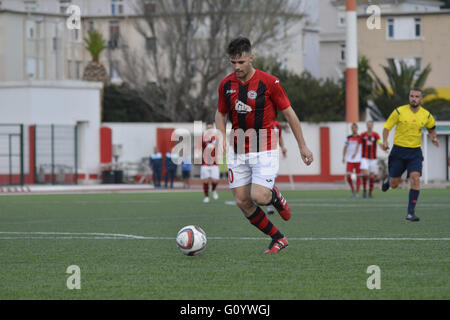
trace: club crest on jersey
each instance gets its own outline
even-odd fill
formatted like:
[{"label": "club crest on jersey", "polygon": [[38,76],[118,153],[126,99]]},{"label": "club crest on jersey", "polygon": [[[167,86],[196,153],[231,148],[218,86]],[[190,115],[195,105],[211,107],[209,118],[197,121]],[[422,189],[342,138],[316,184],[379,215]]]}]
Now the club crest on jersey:
[{"label": "club crest on jersey", "polygon": [[252,90],[250,91],[249,91],[247,95],[248,97],[248,99],[253,100],[255,100],[257,97],[257,92]]},{"label": "club crest on jersey", "polygon": [[235,110],[240,114],[244,114],[252,112],[252,108],[246,104],[242,102],[239,100],[236,101]]}]

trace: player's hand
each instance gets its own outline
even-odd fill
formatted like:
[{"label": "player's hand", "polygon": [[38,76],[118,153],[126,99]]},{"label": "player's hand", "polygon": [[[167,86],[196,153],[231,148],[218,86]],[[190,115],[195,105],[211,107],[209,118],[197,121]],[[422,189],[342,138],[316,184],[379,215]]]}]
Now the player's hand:
[{"label": "player's hand", "polygon": [[313,160],[313,155],[311,151],[306,147],[304,147],[300,149],[300,152],[303,162],[308,166],[312,163],[314,159]]},{"label": "player's hand", "polygon": [[287,150],[284,146],[282,149],[283,158],[286,158],[287,154]]},{"label": "player's hand", "polygon": [[356,155],[357,154],[353,154],[352,157],[352,159],[355,159]]},{"label": "player's hand", "polygon": [[437,148],[438,147],[440,146],[439,142],[437,138],[433,139],[432,140],[433,146],[434,144]]},{"label": "player's hand", "polygon": [[390,151],[389,150],[389,146],[388,141],[386,141],[382,144],[381,148],[386,152]]},{"label": "player's hand", "polygon": [[230,144],[229,146],[229,141],[226,139],[224,139],[224,143],[222,144],[223,148],[223,150],[222,150],[224,155],[226,155],[228,151]]}]

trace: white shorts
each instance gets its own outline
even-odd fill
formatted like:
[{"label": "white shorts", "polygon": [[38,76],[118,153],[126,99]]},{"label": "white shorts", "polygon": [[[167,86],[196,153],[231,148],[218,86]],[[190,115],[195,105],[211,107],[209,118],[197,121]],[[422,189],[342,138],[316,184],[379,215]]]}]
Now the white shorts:
[{"label": "white shorts", "polygon": [[228,154],[227,161],[229,172],[228,171],[229,185],[230,189],[232,189],[252,184],[257,184],[272,189],[279,170],[279,154],[278,150],[272,150],[256,153],[240,154],[236,155],[231,148]]},{"label": "white shorts", "polygon": [[200,178],[203,180],[210,178],[214,180],[219,180],[220,175],[219,172],[219,167],[216,165],[210,166],[202,165],[201,168],[200,174]]},{"label": "white shorts", "polygon": [[378,171],[378,166],[377,159],[372,159],[362,158],[361,160],[361,164],[360,169],[368,171],[370,173],[377,173]]}]

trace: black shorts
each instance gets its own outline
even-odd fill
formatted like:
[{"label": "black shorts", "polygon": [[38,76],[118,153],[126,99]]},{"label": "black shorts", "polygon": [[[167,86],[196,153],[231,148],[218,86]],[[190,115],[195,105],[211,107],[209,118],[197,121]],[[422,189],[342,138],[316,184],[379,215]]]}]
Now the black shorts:
[{"label": "black shorts", "polygon": [[418,172],[422,175],[422,165],[424,160],[421,148],[411,148],[401,147],[394,145],[388,159],[389,175],[390,177],[395,178],[401,177],[403,173],[407,170],[409,178],[410,172]]},{"label": "black shorts", "polygon": [[183,179],[187,179],[190,178],[190,171],[182,171],[182,177]]}]

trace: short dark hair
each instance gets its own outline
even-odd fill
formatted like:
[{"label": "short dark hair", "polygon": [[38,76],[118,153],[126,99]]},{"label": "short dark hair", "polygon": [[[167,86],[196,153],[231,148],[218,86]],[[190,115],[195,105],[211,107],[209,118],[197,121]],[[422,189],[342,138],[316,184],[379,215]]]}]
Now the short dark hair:
[{"label": "short dark hair", "polygon": [[423,90],[420,88],[413,88],[409,91],[412,92],[410,91],[415,91],[420,92],[423,97]]},{"label": "short dark hair", "polygon": [[227,52],[230,57],[237,56],[241,56],[244,52],[249,54],[252,52],[252,48],[250,40],[248,38],[241,36],[240,36],[230,42],[228,46]]}]

